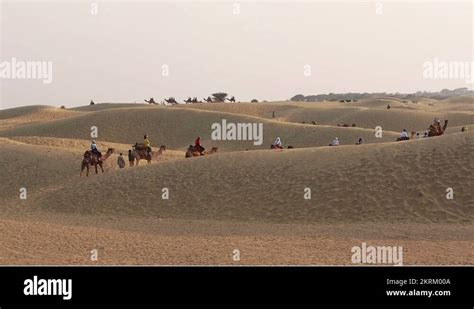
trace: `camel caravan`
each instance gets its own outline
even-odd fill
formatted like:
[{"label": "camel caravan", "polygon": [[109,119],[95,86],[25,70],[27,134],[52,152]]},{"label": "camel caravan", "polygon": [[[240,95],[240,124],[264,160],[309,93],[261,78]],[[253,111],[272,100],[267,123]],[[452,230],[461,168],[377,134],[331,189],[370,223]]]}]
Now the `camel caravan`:
[{"label": "camel caravan", "polygon": [[396,141],[403,141],[413,139],[432,137],[439,136],[443,135],[446,130],[448,124],[448,120],[444,120],[444,123],[442,127],[441,125],[441,121],[437,118],[435,118],[433,124],[430,125],[427,132],[426,130],[423,135],[423,136],[418,132],[411,132],[409,137],[407,130],[405,129],[402,130],[400,137],[397,138]]},{"label": "camel caravan", "polygon": [[165,99],[159,103],[156,102],[153,97],[150,97],[150,99],[144,99],[145,102],[149,104],[156,105],[174,105],[179,104],[176,100],[176,99],[172,97]]},{"label": "camel caravan", "polygon": [[[153,158],[157,158],[163,155],[166,150],[166,145],[161,145],[158,151],[155,154],[152,150],[150,141],[145,134],[143,143],[135,143],[129,151],[128,157],[129,159],[129,166],[131,167],[139,165],[140,160],[146,160],[150,165]],[[92,140],[90,149],[85,152],[82,159],[80,177],[86,170],[86,175],[88,178],[90,168],[94,166],[97,175],[99,166],[103,174],[104,172],[103,163],[115,152],[115,148],[109,148],[104,156],[100,151],[99,151],[95,140]],[[121,152],[117,162],[120,168],[125,168],[124,160]]]},{"label": "camel caravan", "polygon": [[[140,160],[146,160],[149,166],[154,158],[158,158],[163,155],[166,150],[166,146],[162,144],[156,153],[152,150],[150,141],[147,135],[144,135],[144,139],[142,143],[136,142],[128,152],[129,167],[139,166]],[[97,175],[99,168],[104,173],[103,163],[115,152],[114,148],[108,148],[106,154],[102,155],[98,150],[97,145],[95,140],[93,140],[89,150],[85,151],[81,164],[81,168],[80,177],[86,170],[86,176],[89,176],[90,167],[94,167]],[[400,136],[395,141],[403,141],[412,139],[425,138],[443,135],[447,128],[448,120],[444,120],[443,126],[441,126],[441,121],[435,117],[433,124],[429,125],[428,131],[424,132],[423,136],[418,132],[412,132],[409,137],[407,130],[403,129]],[[194,145],[189,145],[185,153],[185,158],[195,157],[217,153],[218,148],[213,146],[209,152],[201,145],[201,139],[198,135]],[[279,150],[284,150],[280,136],[275,141],[271,144],[270,149]],[[121,152],[117,162],[120,168],[124,168],[125,164]],[[337,136],[328,146],[338,146],[341,144]],[[361,136],[355,145],[361,145],[365,143]],[[463,126],[461,132],[467,131],[467,126]],[[287,149],[293,149],[293,146],[288,146]],[[343,127],[347,127],[350,125],[344,124]],[[351,127],[355,127],[354,123]]]},{"label": "camel caravan", "polygon": [[[161,145],[157,152],[152,151],[151,143],[147,135],[144,135],[144,139],[142,143],[136,142],[128,152],[129,167],[139,166],[140,160],[146,160],[149,166],[153,159],[158,159],[163,156],[166,150],[166,145]],[[89,176],[90,167],[94,167],[97,175],[99,172],[99,167],[103,174],[104,172],[103,163],[115,152],[115,148],[109,148],[104,156],[100,151],[99,151],[95,140],[92,140],[90,150],[85,151],[81,164],[81,169],[80,176],[82,176],[86,170],[86,176]],[[217,147],[212,147],[211,151],[206,151],[204,147],[201,144],[200,137],[198,136],[195,141],[195,145],[190,145],[185,153],[185,158],[207,155],[217,153],[218,149]],[[121,152],[117,159],[117,163],[120,169],[125,168],[125,162]]]},{"label": "camel caravan", "polygon": [[[193,104],[206,102],[209,103],[222,103],[228,101],[232,103],[236,103],[236,100],[234,96],[227,98],[227,94],[223,93],[220,93],[213,97],[209,96],[207,98],[203,98],[203,102],[196,97],[191,98],[191,97],[186,98],[188,99],[183,100],[185,104]],[[181,104],[173,97],[165,98],[164,100],[159,103],[155,101],[153,97],[148,98],[150,99],[144,99],[145,102],[149,104],[156,105],[174,105]],[[93,104],[91,103],[91,105],[95,105]]]}]

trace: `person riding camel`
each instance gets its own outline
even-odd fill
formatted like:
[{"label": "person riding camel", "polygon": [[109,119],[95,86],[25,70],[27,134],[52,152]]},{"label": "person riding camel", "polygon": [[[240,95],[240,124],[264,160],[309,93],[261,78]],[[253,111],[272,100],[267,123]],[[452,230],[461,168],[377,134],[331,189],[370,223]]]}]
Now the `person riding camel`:
[{"label": "person riding camel", "polygon": [[205,149],[202,145],[201,147],[200,138],[200,136],[198,136],[195,141],[195,146],[194,146],[197,151],[198,151],[202,156]]},{"label": "person riding camel", "polygon": [[436,126],[438,135],[442,135],[443,131],[442,129],[441,122],[440,120],[436,118]]},{"label": "person riding camel", "polygon": [[331,143],[330,142],[329,146],[339,146],[340,144],[338,137],[335,137]]},{"label": "person riding camel", "polygon": [[442,135],[440,133],[442,129],[441,128],[441,123],[440,121],[436,116],[432,124],[430,125],[429,129],[428,129],[432,136]]},{"label": "person riding camel", "polygon": [[277,137],[273,144],[273,146],[274,148],[283,149],[282,142],[281,143],[281,138],[279,137]]},{"label": "person riding camel", "polygon": [[144,135],[144,142],[143,144],[147,152],[147,155],[150,155],[152,151],[150,140],[149,140],[147,135]]},{"label": "person riding camel", "polygon": [[400,140],[409,140],[408,134],[406,130],[407,129],[403,129],[400,136]]},{"label": "person riding camel", "polygon": [[102,156],[101,152],[98,151],[96,141],[94,140],[92,140],[91,145],[91,150],[93,154],[97,155],[99,161],[101,160],[101,156]]}]

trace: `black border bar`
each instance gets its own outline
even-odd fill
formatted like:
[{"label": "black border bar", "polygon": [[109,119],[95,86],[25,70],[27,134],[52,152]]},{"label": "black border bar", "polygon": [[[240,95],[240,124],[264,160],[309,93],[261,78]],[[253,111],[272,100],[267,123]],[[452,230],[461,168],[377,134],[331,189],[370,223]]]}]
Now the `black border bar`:
[{"label": "black border bar", "polygon": [[[14,308],[18,305],[37,308],[43,307],[50,308],[84,307],[84,305],[117,305],[202,304],[212,305],[225,304],[296,305],[337,304],[346,305],[363,304],[371,307],[413,305],[417,307],[440,308],[473,308],[474,301],[474,268],[466,266],[460,267],[334,267],[252,267],[242,266],[220,267],[116,267],[89,266],[67,267],[0,267],[0,309]],[[63,301],[62,296],[24,296],[25,279],[32,279],[34,275],[41,279],[72,279],[72,299]],[[450,296],[386,296],[387,290],[450,290]],[[397,285],[387,285],[387,279],[402,280],[415,279],[423,284],[401,286]]]}]

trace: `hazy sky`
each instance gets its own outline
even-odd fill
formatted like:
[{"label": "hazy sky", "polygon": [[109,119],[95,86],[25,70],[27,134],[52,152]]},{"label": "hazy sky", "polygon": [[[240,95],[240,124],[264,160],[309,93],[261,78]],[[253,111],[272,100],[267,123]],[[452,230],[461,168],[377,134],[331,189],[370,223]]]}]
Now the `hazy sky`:
[{"label": "hazy sky", "polygon": [[[43,1],[39,3],[8,1],[0,4],[1,15],[0,60],[11,62],[13,57],[21,61],[51,61],[53,66],[52,84],[45,84],[39,80],[22,80],[0,79],[1,103],[3,108],[36,104],[76,106],[87,104],[91,98],[98,102],[140,102],[151,96],[158,100],[171,96],[181,100],[190,96],[204,97],[214,92],[223,91],[235,96],[239,100],[285,100],[298,93],[311,94],[334,92],[413,92],[419,90],[440,90],[444,88],[473,87],[461,79],[433,80],[423,78],[423,63],[436,57],[442,61],[459,61],[468,62],[473,60],[473,2],[382,2],[382,7],[375,2],[267,1],[239,2],[240,8],[231,1],[195,1],[99,2],[95,16],[91,2]],[[169,67],[169,76],[162,76],[163,64]],[[308,70],[307,64],[311,66],[311,75],[307,76]]]}]

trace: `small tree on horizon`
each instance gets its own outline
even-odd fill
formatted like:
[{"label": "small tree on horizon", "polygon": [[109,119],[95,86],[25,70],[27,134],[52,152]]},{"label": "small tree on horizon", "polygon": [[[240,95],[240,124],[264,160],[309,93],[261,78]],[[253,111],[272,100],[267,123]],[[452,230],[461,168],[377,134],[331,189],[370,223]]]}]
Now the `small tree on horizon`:
[{"label": "small tree on horizon", "polygon": [[217,93],[212,94],[212,98],[213,97],[215,101],[221,102],[225,102],[225,98],[226,99],[228,95],[227,93],[219,92]]}]

